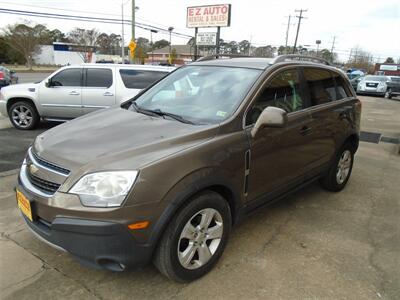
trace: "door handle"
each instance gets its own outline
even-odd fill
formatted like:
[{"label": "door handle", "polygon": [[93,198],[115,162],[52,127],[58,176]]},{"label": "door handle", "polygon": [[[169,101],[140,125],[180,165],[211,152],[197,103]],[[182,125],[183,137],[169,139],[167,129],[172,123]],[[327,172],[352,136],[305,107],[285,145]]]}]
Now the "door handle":
[{"label": "door handle", "polygon": [[113,96],[114,94],[110,92],[106,92],[102,95],[105,96]]},{"label": "door handle", "polygon": [[68,94],[71,95],[80,95],[80,93],[76,91],[72,91]]},{"label": "door handle", "polygon": [[299,134],[306,135],[310,134],[312,130],[311,128],[307,126],[303,126],[300,130],[299,132],[301,133]]}]

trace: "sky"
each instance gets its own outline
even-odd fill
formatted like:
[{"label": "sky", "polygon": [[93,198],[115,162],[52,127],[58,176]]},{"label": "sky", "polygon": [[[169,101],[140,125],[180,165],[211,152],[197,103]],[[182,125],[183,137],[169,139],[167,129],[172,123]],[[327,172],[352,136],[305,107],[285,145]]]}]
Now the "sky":
[{"label": "sky", "polygon": [[[284,45],[288,20],[287,15],[297,16],[296,9],[307,9],[302,20],[298,41],[298,45],[307,45],[311,48],[316,48],[315,41],[321,40],[320,49],[325,48],[331,49],[334,36],[335,40],[334,50],[344,62],[350,56],[350,49],[357,46],[371,53],[376,61],[382,61],[389,56],[400,59],[400,0],[336,0],[331,2],[327,1],[303,0],[294,1],[284,0],[229,0],[225,1],[193,0],[136,0],[135,5],[139,7],[136,13],[137,22],[147,23],[165,28],[174,27],[174,31],[194,36],[194,29],[186,29],[186,8],[190,6],[227,3],[232,5],[231,27],[221,28],[221,38],[228,41],[234,41],[249,40],[254,46],[275,45]],[[130,20],[131,0],[60,0],[56,1],[46,0],[12,0],[4,1],[0,0],[0,8],[97,17],[121,19],[121,4],[124,3],[125,18]],[[45,24],[51,29],[58,29],[66,33],[75,27],[90,29],[95,28],[102,32],[121,34],[121,25],[115,24],[94,23],[0,14],[0,28],[26,19],[35,22]],[[293,46],[298,18],[292,17],[292,25],[290,26],[288,44]],[[136,28],[136,37],[142,36],[150,39],[149,31]],[[183,44],[187,42],[186,38],[172,37],[172,44]],[[157,33],[153,35],[153,40],[168,39],[168,34]],[[125,42],[131,39],[130,28],[126,24],[125,29]],[[198,31],[216,31],[213,27]]]}]

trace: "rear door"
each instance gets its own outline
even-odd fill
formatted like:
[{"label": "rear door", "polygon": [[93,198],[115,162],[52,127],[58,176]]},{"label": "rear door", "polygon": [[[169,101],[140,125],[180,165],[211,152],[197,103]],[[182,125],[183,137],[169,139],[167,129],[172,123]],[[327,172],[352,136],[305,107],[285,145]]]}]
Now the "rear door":
[{"label": "rear door", "polygon": [[309,166],[317,172],[319,167],[329,164],[337,149],[338,145],[346,135],[346,130],[352,123],[351,119],[355,117],[352,115],[353,105],[351,101],[352,94],[341,75],[328,69],[312,67],[303,67],[303,75],[308,87],[308,99],[311,104],[310,112],[311,114],[313,131],[311,136],[312,142],[310,149],[314,158]]},{"label": "rear door", "polygon": [[116,86],[112,67],[102,68],[93,68],[89,67],[84,69],[84,86],[82,89],[82,98],[83,112],[84,114],[89,113],[96,110],[104,108],[108,108],[116,103]]},{"label": "rear door", "polygon": [[77,117],[82,114],[82,100],[81,96],[82,84],[82,68],[66,68],[57,73],[48,80],[49,84],[47,87],[44,83],[40,84],[39,91],[39,101],[42,107],[42,116],[44,117],[62,119],[68,119]]}]

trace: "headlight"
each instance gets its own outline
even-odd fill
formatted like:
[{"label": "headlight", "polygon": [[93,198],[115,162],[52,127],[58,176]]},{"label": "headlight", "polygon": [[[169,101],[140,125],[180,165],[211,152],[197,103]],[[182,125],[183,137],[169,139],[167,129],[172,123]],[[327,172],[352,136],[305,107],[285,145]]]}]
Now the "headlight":
[{"label": "headlight", "polygon": [[138,172],[136,171],[111,171],[107,172],[101,172],[88,174],[84,176],[70,189],[69,193],[78,194],[83,205],[93,207],[117,207],[121,205],[136,179]]}]

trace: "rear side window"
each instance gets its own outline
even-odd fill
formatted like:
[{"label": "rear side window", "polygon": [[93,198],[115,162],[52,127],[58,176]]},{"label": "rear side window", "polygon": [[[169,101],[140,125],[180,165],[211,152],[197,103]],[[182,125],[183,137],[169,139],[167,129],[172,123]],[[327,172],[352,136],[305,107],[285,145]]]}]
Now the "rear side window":
[{"label": "rear side window", "polygon": [[330,72],[326,70],[322,69],[314,68],[304,68],[303,73],[304,71],[304,76],[309,88],[311,105],[313,106],[330,102],[336,99],[335,84],[332,76]]},{"label": "rear side window", "polygon": [[86,70],[86,87],[92,87],[109,88],[112,84],[113,81],[112,76],[112,70],[110,69],[94,68],[89,68],[87,69]]},{"label": "rear side window", "polygon": [[51,82],[52,86],[71,86],[76,87],[81,86],[81,69],[79,68],[69,68],[71,69],[66,69],[62,71],[61,71],[51,78]]},{"label": "rear side window", "polygon": [[352,94],[348,85],[340,74],[333,72],[332,71],[332,75],[334,78],[336,83],[337,89],[337,98],[335,99],[340,100],[348,97],[352,97]]},{"label": "rear side window", "polygon": [[126,88],[133,89],[143,89],[147,87],[153,83],[166,76],[168,72],[149,71],[145,70],[138,70],[124,69],[119,70],[123,82]]}]

